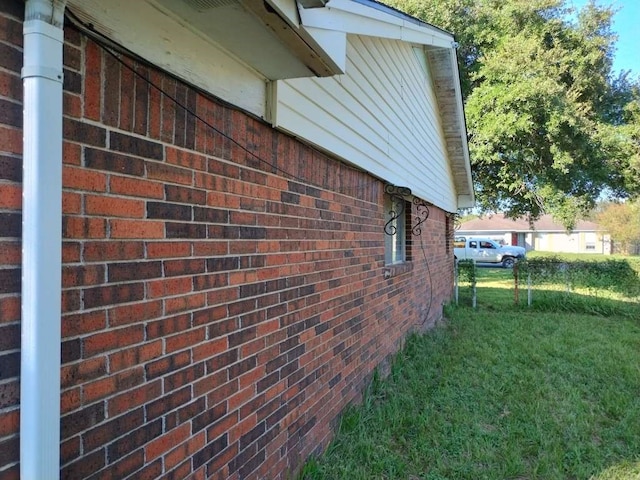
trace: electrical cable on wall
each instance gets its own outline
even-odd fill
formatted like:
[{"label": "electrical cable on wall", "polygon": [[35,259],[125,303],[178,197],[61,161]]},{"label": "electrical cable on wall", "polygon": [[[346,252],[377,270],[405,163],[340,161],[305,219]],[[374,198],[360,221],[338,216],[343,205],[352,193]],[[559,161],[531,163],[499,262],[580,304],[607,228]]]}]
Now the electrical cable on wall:
[{"label": "electrical cable on wall", "polygon": [[[229,135],[210,123],[204,118],[157,85],[130,65],[121,59],[118,53],[122,53],[134,59],[138,62],[170,75],[153,63],[141,57],[125,47],[116,43],[101,33],[95,30],[92,25],[85,23],[67,9],[66,15],[75,26],[80,29],[100,47],[121,65],[171,101],[177,106],[210,129],[231,142],[244,152],[286,177],[299,182],[323,189],[323,185],[316,184],[309,180],[297,176],[263,158]],[[422,237],[422,230],[421,225],[429,218],[429,208],[424,200],[414,197],[413,202],[416,208],[418,220],[411,230],[413,235],[420,238],[420,245],[428,276],[429,301],[421,325],[425,324],[428,320],[433,301],[433,280]],[[385,192],[395,197],[403,197],[411,195],[411,189],[404,187],[398,187],[389,184],[385,185]],[[351,191],[351,190],[360,191],[368,188],[372,185],[379,184],[379,180],[375,180],[369,183],[355,187],[343,187],[342,190]],[[222,106],[238,111],[236,107],[221,99],[207,95]],[[385,234],[393,235],[396,231],[388,231],[390,223],[393,219],[385,225]],[[202,91],[198,87],[191,85],[195,90]],[[393,212],[396,217],[405,211],[399,213]],[[354,169],[354,171],[361,172],[360,170]],[[345,164],[346,168],[351,168]]]},{"label": "electrical cable on wall", "polygon": [[[297,176],[268,161],[249,149],[231,136],[213,125],[197,113],[181,102],[174,96],[164,90],[119,57],[116,51],[127,55],[139,62],[170,75],[172,75],[151,62],[141,57],[125,47],[115,43],[107,37],[94,29],[92,25],[85,23],[67,9],[66,15],[75,26],[79,28],[120,64],[171,101],[177,106],[197,120],[238,147],[244,152],[288,178],[296,181],[322,189],[326,189],[323,185],[317,184],[309,180]],[[379,183],[378,179],[355,187],[341,187],[341,190],[358,192]],[[238,108],[203,91],[208,96],[223,106],[236,110]],[[343,163],[346,167],[358,172],[362,172]],[[189,85],[195,89],[202,92],[197,86]]]},{"label": "electrical cable on wall", "polygon": [[[416,209],[415,218],[416,220],[411,229],[412,236],[420,238],[420,245],[426,267],[428,280],[427,288],[429,291],[429,299],[428,306],[420,325],[424,325],[428,320],[433,301],[433,281],[429,264],[422,238],[422,224],[428,219],[430,212],[427,203],[423,200],[414,196],[412,202]],[[397,228],[394,223],[396,219],[404,215],[405,209],[405,197],[412,196],[411,190],[407,187],[401,187],[390,184],[385,184],[385,193],[391,196],[392,202],[392,210],[389,211],[390,218],[385,225],[384,232],[387,235],[392,236],[397,234]]]}]

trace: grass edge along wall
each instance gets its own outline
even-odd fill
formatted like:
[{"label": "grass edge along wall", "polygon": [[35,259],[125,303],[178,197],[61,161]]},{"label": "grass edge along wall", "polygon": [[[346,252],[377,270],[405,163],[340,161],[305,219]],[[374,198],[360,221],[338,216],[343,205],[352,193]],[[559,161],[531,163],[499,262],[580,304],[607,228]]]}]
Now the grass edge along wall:
[{"label": "grass edge along wall", "polygon": [[[441,304],[451,298],[452,258],[446,239],[453,233],[444,211],[432,207],[420,237],[411,237],[410,261],[385,279],[383,183],[323,154],[245,114],[222,105],[169,76],[121,56],[123,60],[220,129],[298,179],[290,179],[205,126],[73,28],[65,26],[65,56],[63,206],[61,461],[63,478],[284,478],[327,444],[339,414],[347,404],[358,399],[373,370],[398,349],[408,332],[434,324],[442,316]],[[2,88],[0,205],[0,339],[0,475],[6,479],[19,477],[19,428],[21,153],[21,2],[2,2]]]}]

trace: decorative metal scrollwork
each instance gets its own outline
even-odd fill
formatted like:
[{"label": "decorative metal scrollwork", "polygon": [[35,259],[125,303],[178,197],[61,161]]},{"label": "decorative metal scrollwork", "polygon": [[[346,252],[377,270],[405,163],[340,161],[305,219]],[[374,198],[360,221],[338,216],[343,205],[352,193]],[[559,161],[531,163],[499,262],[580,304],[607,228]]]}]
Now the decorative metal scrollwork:
[{"label": "decorative metal scrollwork", "polygon": [[462,222],[461,221],[461,216],[456,213],[457,214],[453,214],[454,227],[454,231],[458,231],[461,227]]},{"label": "decorative metal scrollwork", "polygon": [[423,200],[414,196],[413,203],[416,207],[416,224],[413,226],[412,231],[413,235],[417,236],[421,235],[422,231],[421,226],[428,218],[430,213],[427,203]]},{"label": "decorative metal scrollwork", "polygon": [[385,188],[385,192],[390,196],[391,202],[391,208],[389,211],[389,215],[390,219],[385,223],[384,230],[385,234],[392,236],[397,234],[396,220],[405,214],[405,196],[411,196],[411,190],[406,187],[400,187],[386,183]]}]

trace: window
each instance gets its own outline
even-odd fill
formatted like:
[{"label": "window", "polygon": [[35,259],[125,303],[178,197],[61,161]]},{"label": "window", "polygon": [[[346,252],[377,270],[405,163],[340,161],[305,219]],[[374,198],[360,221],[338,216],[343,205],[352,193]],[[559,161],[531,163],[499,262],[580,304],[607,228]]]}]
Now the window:
[{"label": "window", "polygon": [[385,211],[385,264],[388,265],[406,262],[408,255],[407,248],[407,216],[411,210],[411,205],[401,197],[386,194],[385,197],[385,203],[384,207]]}]

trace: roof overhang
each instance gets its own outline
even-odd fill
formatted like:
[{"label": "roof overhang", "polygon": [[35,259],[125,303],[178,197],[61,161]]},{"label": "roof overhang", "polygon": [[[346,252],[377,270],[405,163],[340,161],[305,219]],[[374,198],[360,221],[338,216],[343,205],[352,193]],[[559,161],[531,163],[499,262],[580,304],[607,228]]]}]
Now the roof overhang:
[{"label": "roof overhang", "polygon": [[457,196],[458,208],[472,208],[475,204],[475,199],[468,147],[466,125],[454,37],[449,33],[431,25],[425,23],[387,6],[371,0],[330,0],[324,8],[300,9],[301,20],[306,29],[313,31],[339,32],[405,41],[423,46],[431,71],[442,124],[443,134]]},{"label": "roof overhang", "polygon": [[[313,34],[305,30],[300,21],[299,8],[295,0],[138,0],[134,2],[119,0],[70,0],[69,7],[76,16],[113,40],[128,47],[136,42],[136,27],[140,21],[152,21],[156,18],[168,17],[188,30],[227,52],[269,80],[314,76],[330,76],[344,72],[334,58],[332,45],[325,46],[325,38],[316,39]],[[170,43],[172,39],[166,35],[158,40],[159,44]],[[322,0],[307,0],[308,5],[323,5]]]},{"label": "roof overhang", "polygon": [[[213,52],[224,52],[264,81],[317,76],[331,76],[345,72],[348,34],[361,35],[404,41],[424,47],[431,70],[449,162],[460,208],[472,207],[475,203],[454,37],[449,33],[373,0],[134,0],[69,0],[69,9],[85,23],[90,24],[95,30],[136,53],[141,41],[146,42],[146,51],[155,51],[157,65],[178,74],[195,85],[205,88],[218,87],[233,102],[244,108],[243,92],[234,94],[230,85],[219,86],[221,75],[228,71],[227,78],[233,78],[233,72],[240,72],[233,63],[217,63],[221,57]],[[189,42],[176,37],[187,34],[198,43],[197,55],[189,50]],[[263,107],[256,107],[259,97],[248,110],[259,115]],[[194,65],[196,57],[203,65]],[[182,50],[176,47],[179,42]]]}]

